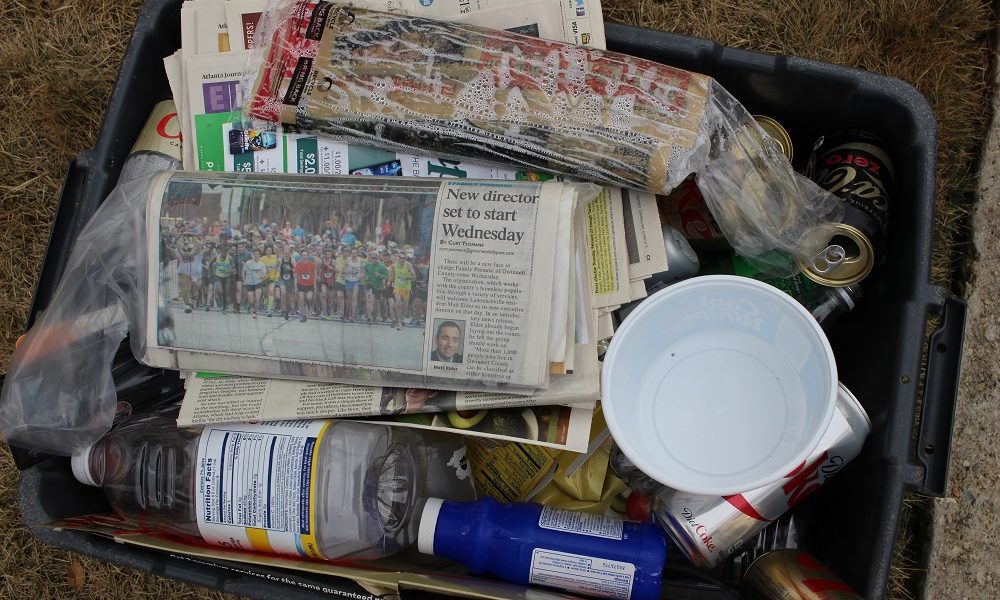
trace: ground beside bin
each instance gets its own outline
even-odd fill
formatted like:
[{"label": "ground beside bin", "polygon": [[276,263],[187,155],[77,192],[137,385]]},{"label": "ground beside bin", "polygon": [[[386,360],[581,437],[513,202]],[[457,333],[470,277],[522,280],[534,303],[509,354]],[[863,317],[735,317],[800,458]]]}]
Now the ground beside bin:
[{"label": "ground beside bin", "polygon": [[972,284],[968,302],[964,352],[953,435],[948,497],[933,501],[933,530],[924,597],[928,599],[959,600],[993,597],[1000,582],[1000,550],[996,542],[1000,537],[1000,493],[997,486],[1000,477],[1000,319],[1000,210],[1000,98],[999,93],[993,100],[994,119],[987,136],[979,173],[978,202],[973,218],[974,242],[979,257],[972,267]]}]

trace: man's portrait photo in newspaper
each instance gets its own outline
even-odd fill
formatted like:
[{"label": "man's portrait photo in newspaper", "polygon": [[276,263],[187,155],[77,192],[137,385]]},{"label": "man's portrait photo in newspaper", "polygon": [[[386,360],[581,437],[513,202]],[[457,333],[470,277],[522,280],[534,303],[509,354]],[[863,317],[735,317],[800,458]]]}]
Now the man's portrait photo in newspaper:
[{"label": "man's portrait photo in newspaper", "polygon": [[173,318],[175,334],[170,347],[252,357],[265,357],[325,364],[420,370],[424,366],[426,295],[410,293],[413,288],[425,289],[430,253],[434,209],[439,183],[421,182],[391,188],[361,183],[321,185],[306,179],[300,187],[229,184],[212,185],[193,181],[171,181],[164,194],[159,222],[159,301]]},{"label": "man's portrait photo in newspaper", "polygon": [[457,363],[463,363],[462,347],[466,321],[462,320],[434,319],[434,333],[433,347],[431,351],[431,361]]}]

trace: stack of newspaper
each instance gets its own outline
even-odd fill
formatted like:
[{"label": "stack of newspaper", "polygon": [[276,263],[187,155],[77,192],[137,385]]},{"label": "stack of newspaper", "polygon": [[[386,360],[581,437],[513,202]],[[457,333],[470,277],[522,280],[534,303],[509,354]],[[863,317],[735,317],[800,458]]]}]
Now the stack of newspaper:
[{"label": "stack of newspaper", "polygon": [[[572,205],[579,187],[566,186],[544,173],[352,146],[287,130],[254,130],[240,115],[248,56],[266,0],[187,0],[181,9],[182,49],[163,60],[182,124],[185,170],[262,174],[249,181],[210,175],[166,178],[154,193],[156,206],[150,232],[161,240],[159,294],[150,294],[150,315],[157,315],[153,302],[168,306],[172,329],[166,336],[150,316],[146,361],[182,370],[188,386],[178,423],[192,425],[244,420],[390,416],[401,424],[419,427],[452,427],[480,437],[523,441],[580,452],[587,448],[592,411],[599,394],[598,341],[613,335],[612,311],[647,294],[642,280],[668,269],[654,194],[605,187],[576,211]],[[599,0],[473,1],[361,0],[364,7],[460,21],[604,48],[603,20]],[[336,206],[319,207],[308,185],[291,191],[268,173],[434,177],[434,187],[402,178],[398,186],[343,185]],[[453,244],[484,221],[470,217],[469,208],[484,213],[494,207],[488,228],[506,235],[528,235],[523,245],[495,240],[477,249]],[[406,291],[384,283],[382,297],[357,288],[372,257],[411,287]],[[527,204],[469,203],[492,194],[547,197],[549,209],[522,214]],[[516,324],[494,322],[503,284],[514,290],[510,303],[524,310]],[[492,292],[469,297],[487,309],[458,308],[459,295],[447,292],[478,286]],[[316,263],[315,286],[300,294],[296,264]],[[234,269],[234,284],[223,290],[218,283],[220,266]],[[530,219],[536,228],[513,228],[502,219]],[[323,264],[335,265],[332,280],[324,283]],[[357,260],[361,278],[342,276]],[[492,186],[462,179],[509,180]],[[263,262],[262,276],[242,271]],[[222,238],[233,255],[219,259]],[[442,239],[446,220],[453,240]],[[230,322],[219,323],[228,305]],[[217,372],[262,376],[218,376]]]}]

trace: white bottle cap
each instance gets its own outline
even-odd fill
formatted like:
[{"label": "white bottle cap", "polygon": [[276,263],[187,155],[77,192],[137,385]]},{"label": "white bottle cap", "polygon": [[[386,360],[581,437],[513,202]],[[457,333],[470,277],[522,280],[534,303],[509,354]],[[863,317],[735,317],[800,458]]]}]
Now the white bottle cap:
[{"label": "white bottle cap", "polygon": [[418,550],[422,553],[434,555],[434,540],[439,513],[443,503],[443,499],[433,498],[429,498],[424,505],[419,522],[417,542]]},{"label": "white bottle cap", "polygon": [[71,457],[71,466],[74,477],[81,483],[92,486],[100,487],[100,485],[93,477],[90,467],[90,459],[94,446],[89,446]]}]

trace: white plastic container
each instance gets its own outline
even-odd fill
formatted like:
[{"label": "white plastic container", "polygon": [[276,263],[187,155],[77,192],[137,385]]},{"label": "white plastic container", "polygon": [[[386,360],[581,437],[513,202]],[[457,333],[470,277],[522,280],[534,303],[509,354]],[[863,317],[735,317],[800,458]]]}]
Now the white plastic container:
[{"label": "white plastic container", "polygon": [[649,297],[622,322],[605,356],[602,373],[602,403],[608,426],[620,449],[639,469],[668,487],[696,494],[729,495],[758,488],[775,481],[804,461],[818,444],[836,409],[838,382],[836,365],[827,337],[808,311],[784,292],[754,279],[722,275],[697,277],[676,284]]}]

